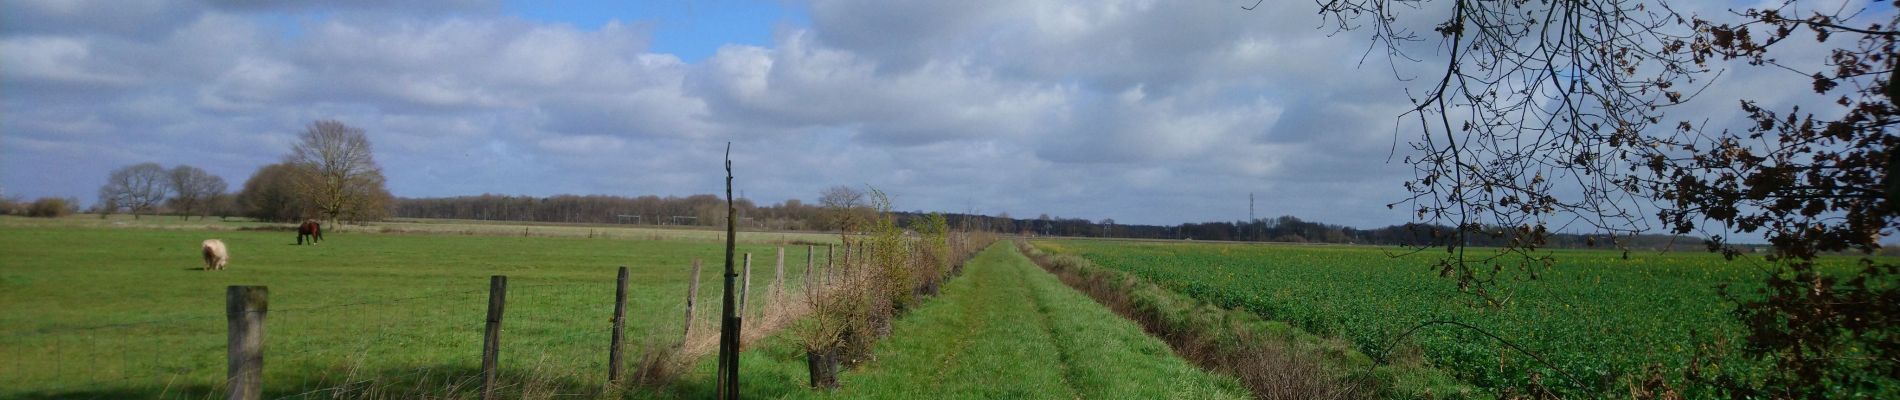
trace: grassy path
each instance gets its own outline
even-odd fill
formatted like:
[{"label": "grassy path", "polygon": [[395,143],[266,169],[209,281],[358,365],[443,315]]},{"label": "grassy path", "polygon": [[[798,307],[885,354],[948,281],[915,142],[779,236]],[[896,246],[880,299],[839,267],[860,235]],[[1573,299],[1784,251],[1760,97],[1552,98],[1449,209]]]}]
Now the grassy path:
[{"label": "grassy path", "polygon": [[876,360],[841,376],[844,388],[834,393],[817,393],[804,389],[805,370],[802,350],[790,340],[778,339],[747,353],[744,363],[747,396],[767,397],[1057,399],[1245,398],[1246,392],[1234,379],[1205,373],[1172,354],[1163,342],[1145,335],[1139,327],[1060,283],[1055,277],[1039,269],[1007,243],[998,243],[968,263],[964,274],[947,285],[942,294],[896,322],[894,336],[876,347]]}]

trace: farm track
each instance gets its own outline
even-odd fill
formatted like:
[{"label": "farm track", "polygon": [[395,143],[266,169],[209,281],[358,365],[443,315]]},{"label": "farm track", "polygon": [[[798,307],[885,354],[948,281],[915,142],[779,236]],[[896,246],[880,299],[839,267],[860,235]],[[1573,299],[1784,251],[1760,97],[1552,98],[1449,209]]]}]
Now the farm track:
[{"label": "farm track", "polygon": [[[1044,272],[1006,243],[998,243],[967,265],[965,274],[948,285],[942,297],[935,299],[900,321],[890,342],[879,347],[877,361],[847,379],[846,387],[866,387],[867,397],[1060,398],[1238,398],[1246,395],[1234,380],[1202,372],[1172,354],[1162,342],[1146,335],[1134,322],[1124,320]],[[900,387],[911,389],[892,393],[875,389]],[[929,386],[912,386],[908,382],[938,382]],[[967,343],[959,346],[942,346],[946,343]]]},{"label": "farm track", "polygon": [[[1049,316],[1040,312],[1034,303],[1035,295],[1023,281],[1023,269],[1001,262],[993,250],[969,265],[964,275],[954,282],[944,295],[921,308],[896,327],[890,343],[879,348],[877,362],[864,371],[863,379],[911,382],[940,381],[939,385],[910,387],[915,395],[950,392],[967,393],[981,397],[1030,397],[1073,398],[1077,393],[1066,381],[1062,372],[1070,367],[1062,363],[1046,363],[1060,360],[1061,350],[1048,325]],[[971,387],[958,387],[986,381],[981,376],[995,374],[1000,368],[1011,371],[1016,379],[984,383]],[[991,364],[1000,353],[1025,362],[1017,366]],[[922,372],[949,378],[940,380],[911,374]],[[969,343],[955,348],[939,348],[939,343]],[[933,365],[938,368],[914,368],[913,365]]]},{"label": "farm track", "polygon": [[827,394],[803,389],[804,369],[802,352],[793,340],[771,340],[744,356],[747,397],[907,399],[911,398],[1002,399],[1236,399],[1249,397],[1236,380],[1202,371],[1174,355],[1162,341],[1146,335],[1141,328],[1066,286],[1001,241],[967,263],[963,275],[950,281],[939,295],[897,320],[891,337],[876,346],[874,360],[841,375],[842,389]]}]

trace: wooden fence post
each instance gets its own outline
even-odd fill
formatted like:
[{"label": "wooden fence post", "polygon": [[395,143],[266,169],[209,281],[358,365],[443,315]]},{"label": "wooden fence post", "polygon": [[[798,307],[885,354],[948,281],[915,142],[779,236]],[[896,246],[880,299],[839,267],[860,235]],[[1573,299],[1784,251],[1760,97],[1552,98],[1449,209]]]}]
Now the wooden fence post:
[{"label": "wooden fence post", "polygon": [[834,248],[831,244],[827,244],[827,262],[824,273],[825,277],[825,284],[830,286],[833,276],[835,273],[836,267],[834,263]]},{"label": "wooden fence post", "polygon": [[612,326],[612,336],[609,355],[608,379],[610,384],[619,384],[623,363],[623,340],[625,325],[625,310],[627,299],[629,272],[628,266],[621,266],[618,270],[616,285],[615,305]]},{"label": "wooden fence post", "polygon": [[693,321],[694,310],[699,290],[702,264],[700,259],[695,259],[692,263],[692,269],[691,280],[689,283],[689,290],[686,301],[685,312],[685,325],[682,337],[683,344],[690,335]]},{"label": "wooden fence post", "polygon": [[482,369],[482,399],[489,400],[498,398],[497,391],[497,378],[498,378],[501,324],[504,312],[507,283],[507,277],[500,275],[491,276],[491,282],[486,322]]},{"label": "wooden fence post", "polygon": [[749,298],[750,276],[752,268],[752,258],[750,253],[744,254],[744,262],[740,290],[738,297],[739,303],[737,308],[739,317],[745,316]]},{"label": "wooden fence post", "polygon": [[776,259],[774,275],[772,286],[772,301],[776,304],[782,303],[782,299],[784,290],[784,281],[783,277],[785,268],[785,249],[782,247],[778,247],[776,253]]},{"label": "wooden fence post", "polygon": [[254,400],[262,398],[263,349],[268,298],[267,286],[227,286],[227,306],[228,332],[227,355],[227,399],[240,400]]},{"label": "wooden fence post", "polygon": [[809,297],[813,292],[812,290],[816,281],[813,273],[815,249],[813,245],[807,245],[807,263],[804,272],[805,287]]}]

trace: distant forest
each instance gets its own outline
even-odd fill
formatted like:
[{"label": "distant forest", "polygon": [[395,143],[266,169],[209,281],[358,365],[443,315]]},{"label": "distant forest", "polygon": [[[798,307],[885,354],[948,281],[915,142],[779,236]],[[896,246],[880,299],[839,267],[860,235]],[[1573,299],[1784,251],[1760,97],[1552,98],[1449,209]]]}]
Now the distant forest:
[{"label": "distant forest", "polygon": [[[951,226],[966,229],[1045,236],[1261,242],[1360,244],[1420,246],[1441,245],[1450,227],[1411,223],[1366,229],[1303,220],[1292,215],[1248,221],[1186,223],[1172,226],[1120,224],[1111,219],[1096,221],[1043,215],[1033,218],[1015,218],[1005,214],[995,216],[944,213]],[[397,198],[393,216],[404,218],[429,218],[597,224],[724,226],[724,199],[715,195],[625,197],[601,195],[514,196],[488,194],[441,198]],[[781,231],[831,231],[838,213],[797,199],[762,206],[743,198],[734,201],[743,228]],[[1698,237],[1659,235],[1618,236],[1617,242],[1628,249],[1700,249],[1705,243]],[[1565,248],[1616,247],[1605,236],[1550,234],[1546,247]],[[1500,246],[1512,238],[1501,235],[1472,235],[1470,246]],[[894,212],[901,226],[927,212]],[[869,212],[860,206],[853,212]]]}]

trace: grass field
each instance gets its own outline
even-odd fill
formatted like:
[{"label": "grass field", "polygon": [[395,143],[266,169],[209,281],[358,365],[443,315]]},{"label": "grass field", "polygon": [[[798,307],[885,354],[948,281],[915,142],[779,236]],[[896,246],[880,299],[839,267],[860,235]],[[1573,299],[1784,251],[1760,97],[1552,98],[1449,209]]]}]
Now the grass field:
[{"label": "grass field", "polygon": [[[621,224],[585,224],[473,220],[397,218],[368,224],[324,225],[325,232],[356,232],[398,234],[428,234],[589,238],[608,239],[724,242],[723,227],[633,225]],[[171,216],[135,216],[117,213],[101,219],[96,213],[52,219],[0,216],[0,226],[9,227],[108,228],[191,230],[290,230],[295,224],[257,222],[246,218],[182,218]],[[749,243],[806,244],[839,243],[838,235],[830,233],[802,232],[761,232],[741,230],[740,241]]]},{"label": "grass field", "polygon": [[[1719,299],[1715,286],[1728,283],[1732,290],[1747,291],[1759,283],[1756,267],[1750,261],[1724,262],[1718,256],[1696,253],[1655,254],[1633,253],[1626,261],[1618,251],[1559,251],[1559,263],[1534,281],[1509,283],[1514,297],[1508,307],[1492,310],[1466,305],[1471,296],[1457,293],[1453,281],[1435,276],[1429,253],[1394,259],[1384,250],[1370,247],[1162,243],[1065,240],[1037,242],[1045,250],[1082,256],[1106,267],[1127,271],[1171,289],[1227,307],[1242,308],[1322,335],[1343,337],[1375,357],[1387,357],[1386,348],[1404,331],[1429,321],[1454,321],[1476,326],[1546,357],[1553,369],[1472,330],[1444,324],[1429,326],[1401,342],[1396,352],[1422,351],[1427,359],[1465,381],[1494,390],[1525,390],[1537,374],[1543,385],[1567,397],[1623,396],[1649,366],[1658,366],[1669,378],[1678,378],[1701,347],[1726,339],[1732,352],[1741,327],[1728,313],[1732,305]],[[1731,356],[1723,365],[1702,367],[1750,370],[1758,366]]]},{"label": "grass field", "polygon": [[[1166,344],[1143,333],[1141,328],[1067,287],[1014,250],[1010,244],[999,242],[968,263],[964,274],[947,284],[942,293],[896,322],[892,338],[877,345],[874,361],[841,375],[842,390],[826,393],[805,391],[805,357],[802,348],[790,338],[776,337],[747,352],[742,362],[746,397],[913,399],[917,398],[1000,399],[1044,398],[1049,399],[1230,399],[1248,396],[1234,379],[1205,373],[1172,354]],[[706,388],[689,388],[681,397],[704,398]],[[704,365],[700,374],[710,376],[710,365]]]},{"label": "grass field", "polygon": [[[670,333],[679,329],[691,260],[707,261],[700,301],[702,318],[717,315],[720,243],[658,232],[659,239],[612,240],[568,235],[531,237],[428,233],[406,228],[403,234],[384,234],[380,228],[446,224],[396,224],[332,231],[320,246],[294,246],[294,232],[238,230],[260,224],[156,218],[99,220],[96,216],[49,220],[0,217],[0,398],[71,397],[203,397],[218,386],[224,371],[224,286],[265,284],[270,290],[266,377],[272,396],[295,394],[307,389],[400,380],[399,385],[435,387],[447,393],[474,389],[463,380],[478,366],[488,275],[511,276],[503,355],[519,391],[571,392],[596,390],[604,377],[616,266],[632,268],[628,335],[637,341],[654,329]],[[197,244],[205,238],[222,238],[232,251],[228,271],[203,272]],[[761,293],[769,279],[773,239],[747,239],[739,250],[759,257],[753,290]],[[787,271],[801,273],[805,246],[789,246]],[[797,239],[823,240],[822,234]]]},{"label": "grass field", "polygon": [[[293,233],[255,222],[86,216],[53,220],[0,217],[0,398],[218,398],[225,367],[224,288],[228,285],[266,285],[271,290],[266,339],[266,396],[349,397],[470,397],[476,393],[489,274],[511,277],[503,335],[503,380],[509,397],[704,398],[711,389],[712,357],[703,358],[669,388],[604,389],[615,267],[632,267],[628,325],[629,355],[636,358],[643,343],[678,337],[692,259],[706,260],[698,311],[702,334],[718,311],[720,243],[696,231],[682,233],[650,228],[531,226],[462,221],[405,221],[332,229],[320,246],[295,246]],[[1198,371],[1134,325],[1067,288],[1002,243],[967,264],[966,273],[896,323],[894,336],[876,347],[877,360],[841,375],[845,388],[836,392],[807,391],[804,354],[789,330],[754,344],[742,355],[748,398],[1235,398],[1247,395],[1233,380]],[[779,243],[835,241],[836,236],[807,234],[742,234],[739,251],[755,253],[754,299],[764,299],[772,253]],[[201,271],[198,241],[219,237],[231,248],[232,260],[226,271]],[[804,245],[786,246],[789,282],[803,272]]]}]

